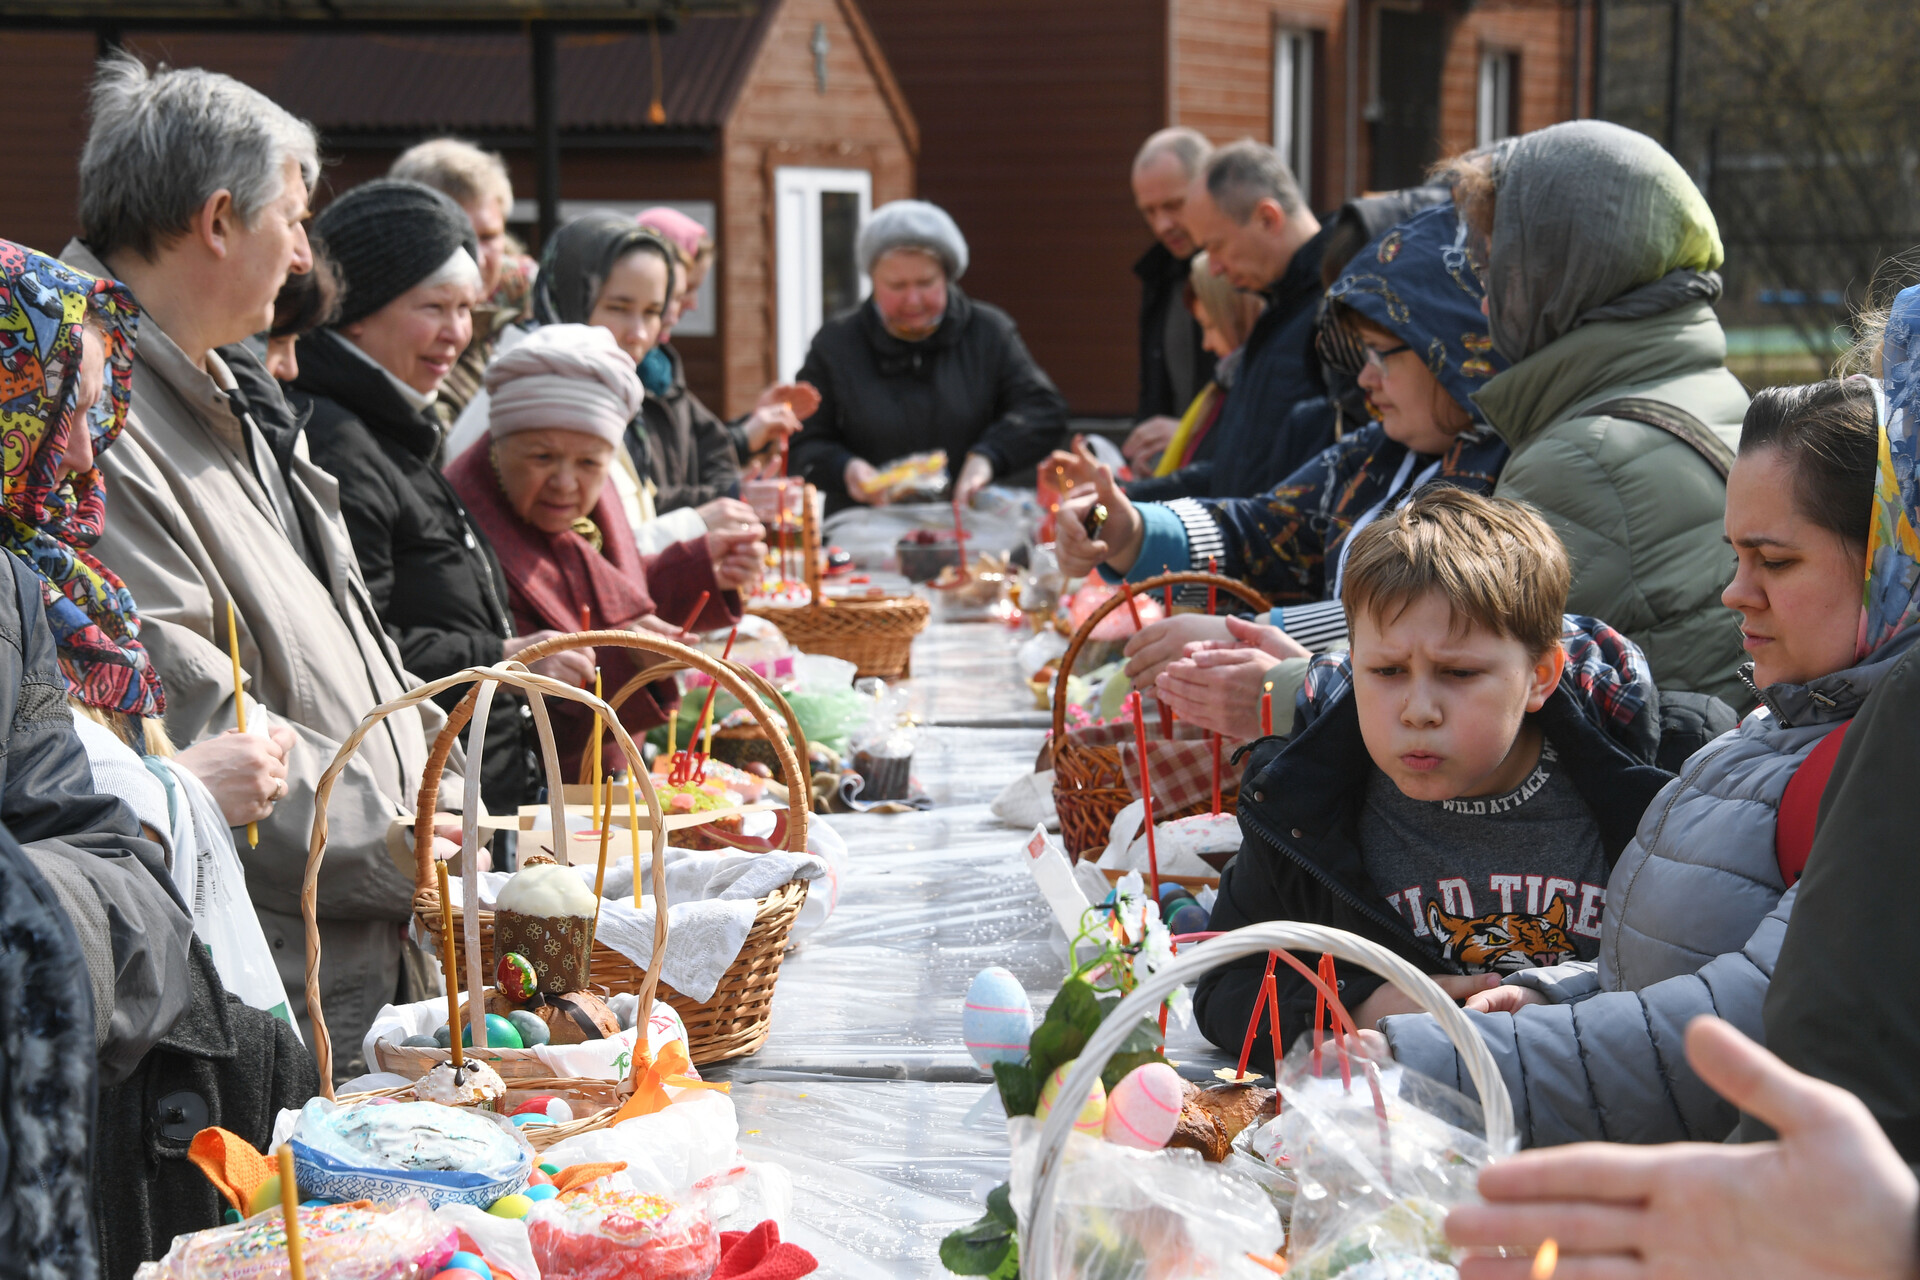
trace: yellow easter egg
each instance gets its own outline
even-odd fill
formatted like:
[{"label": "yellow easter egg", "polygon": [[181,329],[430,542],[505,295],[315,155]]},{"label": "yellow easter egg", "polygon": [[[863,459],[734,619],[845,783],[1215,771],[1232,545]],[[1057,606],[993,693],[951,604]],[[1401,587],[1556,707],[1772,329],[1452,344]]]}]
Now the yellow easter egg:
[{"label": "yellow easter egg", "polygon": [[[1107,1104],[1106,1092],[1097,1078],[1074,1124],[1075,1130],[1093,1137],[1102,1136]],[[1058,1099],[1067,1077],[1077,1060],[1070,1060],[1054,1070],[1041,1090],[1035,1113],[1037,1119],[1045,1121]]]},{"label": "yellow easter egg", "polygon": [[281,1183],[278,1173],[269,1176],[258,1188],[248,1202],[248,1217],[281,1204]]},{"label": "yellow easter egg", "polygon": [[515,1193],[503,1197],[492,1204],[487,1211],[490,1215],[503,1218],[523,1219],[532,1208],[533,1201],[524,1194]]}]

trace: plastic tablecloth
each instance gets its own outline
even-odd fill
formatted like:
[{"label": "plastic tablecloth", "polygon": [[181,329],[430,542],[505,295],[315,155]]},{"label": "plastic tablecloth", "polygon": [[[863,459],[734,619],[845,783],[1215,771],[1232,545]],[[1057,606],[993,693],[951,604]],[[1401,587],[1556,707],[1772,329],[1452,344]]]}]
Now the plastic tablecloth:
[{"label": "plastic tablecloth", "polygon": [[[970,1116],[991,1083],[965,1053],[959,1021],[965,990],[977,970],[998,963],[1018,976],[1042,1012],[1065,977],[1065,940],[1023,865],[1026,833],[998,823],[987,804],[1011,779],[1031,770],[1044,730],[1010,727],[1031,704],[1012,664],[1019,635],[985,624],[933,627],[915,643],[913,701],[923,721],[912,771],[938,807],[915,813],[836,815],[830,821],[848,842],[849,862],[836,914],[785,961],[776,993],[769,1042],[754,1056],[708,1069],[705,1075],[731,1080],[747,1156],[781,1164],[793,1173],[796,1203],[782,1234],[817,1253],[823,1274],[839,1277],[939,1277],[938,1242],[949,1230],[979,1218],[985,1193],[1007,1177],[1005,1122],[996,1108]],[[1167,1050],[1192,1075],[1225,1063],[1193,1032],[1172,1027]]]}]

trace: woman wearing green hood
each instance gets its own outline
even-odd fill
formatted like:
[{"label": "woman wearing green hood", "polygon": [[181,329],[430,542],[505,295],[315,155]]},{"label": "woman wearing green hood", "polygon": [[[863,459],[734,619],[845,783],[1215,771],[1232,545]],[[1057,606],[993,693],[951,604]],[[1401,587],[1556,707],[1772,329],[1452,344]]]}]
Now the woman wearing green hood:
[{"label": "woman wearing green hood", "polygon": [[1740,708],[1754,700],[1735,674],[1743,659],[1737,616],[1719,601],[1732,567],[1722,536],[1727,474],[1749,397],[1725,365],[1727,340],[1711,306],[1721,291],[1722,245],[1708,204],[1677,162],[1648,137],[1609,123],[1581,121],[1552,126],[1458,159],[1448,167],[1458,204],[1474,229],[1488,239],[1487,311],[1494,348],[1512,363],[1472,397],[1512,451],[1495,493],[1535,505],[1565,542],[1575,569],[1568,611],[1607,619],[1644,649],[1659,689],[1709,692]]}]

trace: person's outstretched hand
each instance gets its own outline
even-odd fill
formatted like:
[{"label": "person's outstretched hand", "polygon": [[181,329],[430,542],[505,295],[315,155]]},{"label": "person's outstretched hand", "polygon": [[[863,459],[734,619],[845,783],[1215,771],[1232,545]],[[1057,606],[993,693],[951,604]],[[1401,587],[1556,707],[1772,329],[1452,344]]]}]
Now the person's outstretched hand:
[{"label": "person's outstretched hand", "polygon": [[847,462],[843,475],[843,481],[846,492],[853,501],[867,505],[885,505],[888,499],[884,493],[876,491],[875,487],[879,472],[866,460],[856,457]]},{"label": "person's outstretched hand", "polygon": [[[1783,1280],[1856,1277],[1862,1280],[1911,1280],[1920,1270],[1920,1186],[1864,1105],[1846,1091],[1799,1073],[1719,1019],[1699,1017],[1687,1028],[1687,1057],[1704,1081],[1730,1102],[1774,1127],[1780,1139],[1758,1144],[1676,1144],[1648,1147],[1589,1143],[1524,1153],[1485,1168],[1478,1183],[1487,1204],[1456,1208],[1447,1219],[1447,1236],[1461,1246],[1529,1250],[1552,1238],[1560,1249],[1556,1280]],[[1461,1280],[1524,1280],[1532,1268],[1528,1258],[1471,1257],[1460,1267]]]},{"label": "person's outstretched hand", "polygon": [[953,501],[963,508],[971,507],[974,495],[992,481],[994,474],[993,464],[986,456],[976,453],[969,453],[966,458],[959,474],[953,482],[952,491]]},{"label": "person's outstretched hand", "polygon": [[1157,675],[1155,689],[1181,719],[1236,740],[1249,741],[1261,734],[1260,702],[1272,669],[1285,659],[1310,656],[1308,650],[1277,627],[1230,616],[1222,620],[1227,637],[1188,645],[1183,657],[1166,665]]},{"label": "person's outstretched hand", "polygon": [[761,522],[753,507],[737,498],[719,497],[695,508],[709,530],[739,526],[759,526]]},{"label": "person's outstretched hand", "polygon": [[[1093,489],[1064,500],[1056,522],[1056,552],[1063,572],[1070,581],[1080,579],[1103,562],[1124,575],[1135,565],[1144,536],[1144,523],[1138,511],[1116,486],[1111,469],[1099,464],[1093,470]],[[1088,513],[1097,504],[1107,507],[1108,517],[1097,538],[1089,538],[1083,525]]]},{"label": "person's outstretched hand", "polygon": [[767,548],[763,540],[764,528],[757,522],[750,526],[738,526],[710,531],[706,536],[707,546],[712,563],[714,578],[723,590],[734,590],[749,587],[758,582],[763,571]]},{"label": "person's outstretched hand", "polygon": [[[560,651],[529,664],[529,671],[577,687],[584,687],[590,683],[595,663],[594,649],[585,648]],[[558,637],[564,633],[544,629],[508,638],[504,643],[504,656],[509,658],[525,649]]]},{"label": "person's outstretched hand", "polygon": [[790,409],[795,417],[803,421],[817,412],[822,402],[822,396],[817,387],[805,380],[788,383],[777,383],[766,388],[757,399],[756,408],[763,408],[773,405],[783,405]]},{"label": "person's outstretched hand", "polygon": [[1148,624],[1128,639],[1123,652],[1127,660],[1125,673],[1133,687],[1140,688],[1151,684],[1168,665],[1184,658],[1192,646],[1209,642],[1231,642],[1227,618],[1203,614],[1176,614]]},{"label": "person's outstretched hand", "polygon": [[801,419],[790,406],[782,401],[763,404],[756,408],[743,424],[749,448],[754,453],[782,443],[801,430]]},{"label": "person's outstretched hand", "polygon": [[1144,419],[1131,430],[1120,447],[1136,475],[1143,475],[1158,460],[1179,427],[1179,419],[1161,415]]},{"label": "person's outstretched hand", "polygon": [[296,738],[292,730],[275,725],[262,734],[230,730],[206,739],[176,754],[174,763],[191,771],[212,793],[230,827],[239,827],[269,818],[276,804],[288,794],[288,754]]}]

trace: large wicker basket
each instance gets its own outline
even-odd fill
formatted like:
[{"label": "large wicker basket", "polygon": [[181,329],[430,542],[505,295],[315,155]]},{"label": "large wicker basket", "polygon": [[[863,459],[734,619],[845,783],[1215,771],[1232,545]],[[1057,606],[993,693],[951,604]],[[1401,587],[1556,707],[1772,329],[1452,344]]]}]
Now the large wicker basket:
[{"label": "large wicker basket", "polygon": [[[333,1053],[320,993],[321,946],[317,920],[317,887],[327,842],[329,798],[334,785],[368,733],[394,712],[414,707],[448,689],[472,682],[483,716],[490,707],[493,687],[503,685],[525,691],[541,730],[542,751],[554,796],[556,829],[563,829],[562,784],[544,699],[551,696],[581,702],[611,720],[611,708],[594,696],[515,665],[487,668],[473,668],[427,683],[371,710],[341,746],[316,788],[315,820],[300,900],[306,937],[306,991],[323,1094],[333,1098]],[[475,1044],[465,1052],[492,1066],[511,1085],[505,1102],[510,1106],[537,1092],[557,1093],[591,1109],[591,1113],[566,1125],[540,1126],[527,1137],[538,1148],[609,1123],[619,1100],[646,1065],[645,1040],[640,1041],[627,1080],[555,1078],[534,1051],[490,1048],[486,1044],[480,1001],[469,998],[467,1008],[475,1029]],[[481,943],[476,920],[467,922],[464,942],[465,964],[446,975],[450,987],[473,994],[484,989]],[[664,897],[665,825],[651,818],[662,811],[650,779],[642,773],[637,780],[646,797],[652,842],[652,883],[656,897]],[[416,1077],[450,1059],[450,1050],[396,1047],[379,1065]],[[641,1008],[652,1009],[657,980],[642,982],[637,993]],[[469,848],[477,838],[477,809],[469,809],[462,820]],[[613,731],[622,748],[638,759],[638,750],[623,727],[614,722]],[[667,928],[657,928],[652,959],[655,969],[665,951]],[[417,824],[431,839],[431,822]],[[381,1091],[389,1095],[407,1092],[403,1089]]]},{"label": "large wicker basket", "polygon": [[[1071,858],[1105,847],[1114,818],[1135,798],[1123,774],[1118,747],[1083,745],[1070,737],[1066,729],[1067,684],[1076,659],[1097,625],[1114,610],[1125,606],[1125,594],[1117,593],[1094,610],[1077,629],[1059,662],[1053,696],[1052,762],[1055,772],[1054,795],[1063,842]],[[1243,583],[1214,574],[1188,571],[1163,574],[1133,585],[1134,594],[1144,596],[1170,586],[1212,586],[1263,613],[1270,607],[1265,599]],[[1210,801],[1155,815],[1157,821],[1192,816],[1210,809]],[[1238,785],[1222,788],[1222,811],[1234,812]]]},{"label": "large wicker basket", "polygon": [[813,490],[809,485],[802,513],[801,542],[805,581],[811,593],[811,603],[797,607],[749,606],[750,611],[777,625],[790,642],[801,651],[835,657],[855,664],[859,677],[904,678],[911,674],[911,641],[926,627],[932,610],[927,600],[917,595],[830,600],[823,596],[819,561],[820,535],[814,514]]},{"label": "large wicker basket", "polygon": [[[762,899],[745,943],[710,999],[701,1003],[660,982],[657,995],[680,1014],[687,1027],[689,1056],[696,1067],[757,1051],[768,1035],[773,993],[790,934],[807,896],[806,881],[792,881]],[[517,653],[511,662],[529,664],[567,649],[604,646],[643,649],[663,659],[639,673],[608,701],[615,710],[644,685],[685,669],[701,670],[747,708],[780,758],[781,780],[788,788],[790,804],[776,838],[790,852],[806,851],[808,777],[800,764],[807,750],[804,735],[790,707],[765,678],[747,668],[653,634],[598,630],[557,637]],[[428,824],[418,824],[415,834],[416,914],[423,929],[436,936],[440,928],[440,897],[432,878],[431,831]],[[454,708],[433,747],[423,779],[417,812],[433,813],[441,770],[473,710],[471,695]],[[648,969],[597,940],[591,957],[595,983],[617,991],[639,990],[650,977]],[[491,946],[492,913],[478,913],[481,934]],[[641,759],[637,751],[627,748],[629,761]]]},{"label": "large wicker basket", "polygon": [[[1458,1050],[1480,1099],[1488,1150],[1498,1157],[1514,1148],[1514,1123],[1511,1098],[1489,1048],[1463,1010],[1428,976],[1389,949],[1343,930],[1297,922],[1268,922],[1221,934],[1183,952],[1172,962],[1147,977],[1106,1016],[1068,1070],[1038,1138],[1039,1152],[1032,1202],[1023,1207],[1019,1257],[1023,1275],[1032,1280],[1054,1280],[1054,1202],[1066,1145],[1085,1100],[1112,1056],[1144,1018],[1151,1018],[1172,990],[1234,960],[1264,953],[1297,951],[1326,953],[1362,966],[1384,978],[1430,1013]],[[1338,995],[1310,977],[1339,1006]]]}]

